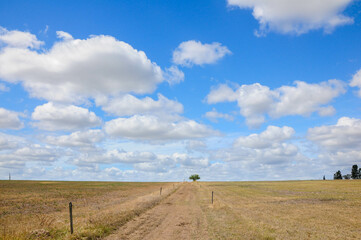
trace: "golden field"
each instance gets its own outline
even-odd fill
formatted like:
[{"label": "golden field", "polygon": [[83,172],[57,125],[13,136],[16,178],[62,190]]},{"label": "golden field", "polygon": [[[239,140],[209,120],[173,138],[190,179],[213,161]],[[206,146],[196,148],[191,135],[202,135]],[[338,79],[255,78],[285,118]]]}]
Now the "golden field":
[{"label": "golden field", "polygon": [[[269,182],[205,182],[183,183],[132,183],[110,182],[55,182],[33,181],[0,181],[0,239],[103,239],[178,239],[361,239],[361,180],[333,181],[291,181]],[[71,200],[73,204],[74,226],[74,234],[70,236],[68,204]],[[211,191],[214,191],[214,203],[211,204]],[[158,192],[161,186],[163,190],[161,197]]]},{"label": "golden field", "polygon": [[203,196],[211,190],[215,191],[215,201],[212,207],[204,207],[208,221],[211,239],[361,239],[361,219],[360,215],[361,203],[361,180],[332,180],[330,181],[292,181],[270,182],[233,182],[203,183],[201,187],[208,189],[202,192]]},{"label": "golden field", "polygon": [[[95,239],[104,236],[121,225],[129,219],[145,210],[155,204],[160,200],[159,191],[161,186],[163,189],[162,197],[173,190],[173,183],[133,183],[111,182],[66,182],[44,181],[15,181],[0,181],[0,239],[80,239],[84,238]],[[69,228],[69,202],[72,202],[73,206],[74,230],[75,234],[70,237]]]}]

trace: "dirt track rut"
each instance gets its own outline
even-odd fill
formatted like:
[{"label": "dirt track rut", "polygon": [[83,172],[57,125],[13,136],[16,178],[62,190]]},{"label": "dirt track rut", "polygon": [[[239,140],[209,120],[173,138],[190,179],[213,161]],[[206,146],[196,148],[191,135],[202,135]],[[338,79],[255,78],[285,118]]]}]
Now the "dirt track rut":
[{"label": "dirt track rut", "polygon": [[198,193],[199,186],[189,183],[185,183],[180,186],[178,190],[167,198],[163,200],[160,204],[132,220],[123,226],[114,233],[106,238],[108,240],[114,240],[118,239],[131,240],[139,239],[156,240],[162,239],[163,240],[170,239],[174,240],[179,239],[209,239],[207,231],[207,223],[206,218],[199,204]]}]

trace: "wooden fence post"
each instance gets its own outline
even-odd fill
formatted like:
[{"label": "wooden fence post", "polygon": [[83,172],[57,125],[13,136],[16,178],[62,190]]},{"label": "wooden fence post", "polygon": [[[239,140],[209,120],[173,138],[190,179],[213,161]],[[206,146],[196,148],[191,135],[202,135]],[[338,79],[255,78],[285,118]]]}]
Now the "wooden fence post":
[{"label": "wooden fence post", "polygon": [[212,190],[212,205],[213,203],[213,198],[214,194]]},{"label": "wooden fence post", "polygon": [[72,208],[72,202],[69,202],[69,206],[70,220],[70,231],[72,235],[73,233],[73,223]]},{"label": "wooden fence post", "polygon": [[160,196],[162,193],[162,187],[160,187]]}]

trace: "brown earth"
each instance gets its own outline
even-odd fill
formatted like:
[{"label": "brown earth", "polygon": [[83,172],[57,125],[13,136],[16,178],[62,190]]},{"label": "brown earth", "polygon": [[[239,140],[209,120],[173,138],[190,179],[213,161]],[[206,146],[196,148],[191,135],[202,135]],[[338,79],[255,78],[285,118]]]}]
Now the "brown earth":
[{"label": "brown earth", "polygon": [[158,205],[130,221],[119,229],[113,234],[104,239],[111,240],[121,239],[127,240],[144,239],[148,240],[169,239],[209,239],[207,229],[207,222],[206,217],[199,204],[199,199],[197,194],[199,187],[197,184],[186,183],[181,185],[177,191],[164,200]]}]

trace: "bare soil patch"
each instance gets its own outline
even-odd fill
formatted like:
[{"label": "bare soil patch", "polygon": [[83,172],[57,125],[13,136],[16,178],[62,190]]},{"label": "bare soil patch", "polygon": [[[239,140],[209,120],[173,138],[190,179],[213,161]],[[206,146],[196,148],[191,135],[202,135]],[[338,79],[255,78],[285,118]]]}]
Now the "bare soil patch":
[{"label": "bare soil patch", "polygon": [[114,240],[119,239],[130,240],[143,239],[152,240],[165,239],[163,240],[172,239],[172,240],[179,239],[209,239],[208,234],[208,229],[206,218],[200,206],[197,194],[198,194],[199,187],[190,183],[184,183],[174,194],[163,200],[160,204],[129,222],[122,227],[114,234],[107,237],[106,240]]}]

